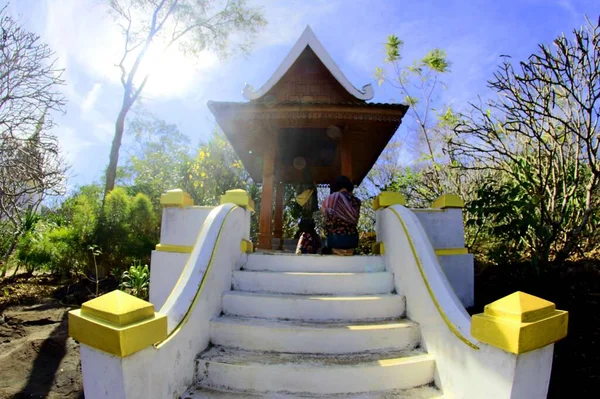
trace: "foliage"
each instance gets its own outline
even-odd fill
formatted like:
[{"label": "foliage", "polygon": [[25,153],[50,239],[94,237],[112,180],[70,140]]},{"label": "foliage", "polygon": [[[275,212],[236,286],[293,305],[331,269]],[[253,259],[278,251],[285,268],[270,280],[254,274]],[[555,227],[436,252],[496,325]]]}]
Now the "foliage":
[{"label": "foliage", "polygon": [[37,269],[43,269],[66,278],[73,275],[83,276],[97,285],[106,275],[109,270],[116,269],[119,276],[122,270],[135,259],[144,259],[148,262],[151,251],[158,240],[158,222],[148,197],[140,193],[130,197],[123,188],[117,188],[106,197],[105,208],[101,211],[102,189],[98,184],[80,188],[57,209],[49,211],[42,215],[33,214],[36,219],[30,225],[17,244],[16,259],[19,265],[23,265],[30,273]]},{"label": "foliage", "polygon": [[373,230],[368,232],[361,232],[359,235],[359,242],[358,246],[354,252],[358,255],[367,255],[372,253],[372,247],[376,242],[376,234]]},{"label": "foliage", "polygon": [[[472,110],[455,129],[456,135],[450,141],[451,153],[462,169],[495,172],[500,179],[495,183],[482,187],[478,204],[484,206],[480,212],[493,212],[488,222],[501,224],[489,231],[494,236],[499,228],[520,236],[510,238],[524,245],[534,258],[534,263],[544,265],[551,259],[563,261],[577,250],[581,242],[592,230],[591,223],[598,210],[598,183],[600,176],[598,130],[600,104],[600,25],[592,25],[589,21],[587,25],[575,31],[572,39],[562,35],[555,39],[553,48],[540,44],[539,52],[515,66],[506,58],[488,84],[499,93],[499,100],[492,99],[484,105],[472,104]],[[497,207],[497,200],[504,201],[503,206]]]},{"label": "foliage", "polygon": [[222,195],[228,190],[237,188],[246,189],[252,184],[250,177],[243,167],[242,163],[223,133],[219,130],[215,130],[208,141],[200,145],[194,159],[188,162],[187,175],[184,183],[187,190],[193,198],[195,203],[202,205],[218,205]]},{"label": "foliage", "polygon": [[117,65],[120,70],[123,89],[123,100],[115,125],[115,133],[111,149],[108,168],[106,174],[105,193],[110,192],[114,187],[121,143],[127,114],[141,95],[150,76],[150,72],[145,72],[144,68],[148,62],[146,55],[153,49],[164,53],[175,44],[185,53],[198,57],[204,51],[214,51],[223,56],[231,49],[230,38],[243,38],[237,47],[243,51],[247,51],[254,37],[266,23],[260,11],[247,5],[245,0],[232,0],[225,3],[205,0],[108,0],[108,6],[122,30],[124,38],[123,54]]},{"label": "foliage", "polygon": [[101,267],[101,273],[105,273],[114,268],[122,270],[135,259],[141,259],[148,264],[150,253],[158,241],[158,225],[149,199],[146,195],[139,193],[134,197],[129,196],[123,188],[117,187],[106,196],[103,210],[100,215],[95,233],[95,242],[103,252],[99,257],[99,263]]},{"label": "foliage", "polygon": [[236,189],[243,189],[247,191],[256,204],[256,208],[251,218],[251,239],[256,242],[258,234],[258,219],[260,212],[260,201],[261,189],[253,181],[242,165],[241,161],[221,130],[215,130],[207,142],[200,144],[196,156],[188,162],[187,169],[184,179],[184,190],[192,196],[195,204],[209,206],[217,206],[220,202],[220,198],[227,190]]},{"label": "foliage", "polygon": [[93,245],[88,248],[93,258],[94,268],[94,276],[91,280],[94,284],[95,282],[95,296],[97,297],[99,294],[99,284],[100,282],[98,265],[97,261],[97,257],[101,255],[102,251],[95,245]]},{"label": "foliage", "polygon": [[150,280],[150,272],[147,264],[143,265],[138,261],[131,265],[129,269],[122,274],[122,281],[120,285],[120,289],[124,290],[132,295],[148,301]]},{"label": "foliage", "polygon": [[53,126],[52,111],[62,111],[65,101],[58,87],[64,83],[61,77],[63,70],[56,68],[54,59],[55,55],[47,45],[41,42],[38,35],[24,30],[19,23],[7,14],[7,5],[0,9],[0,26],[2,33],[0,40],[0,169],[0,218],[3,230],[9,239],[0,246],[0,257],[5,263],[14,250],[20,237],[26,230],[26,213],[32,211],[36,211],[46,196],[62,194],[64,189],[64,179],[66,167],[59,153],[57,138],[48,131]]},{"label": "foliage", "polygon": [[159,216],[162,209],[160,205],[160,195],[168,189],[183,187],[187,169],[187,164],[191,159],[189,153],[190,141],[188,137],[179,132],[177,126],[165,122],[151,115],[134,119],[128,126],[128,134],[134,135],[135,143],[129,151],[124,166],[119,169],[117,183],[127,189],[128,193],[134,195],[138,193],[142,193],[148,196],[152,202],[155,212]]},{"label": "foliage", "polygon": [[[443,75],[450,72],[450,63],[444,50],[434,49],[426,53],[422,58],[407,65],[402,64],[402,50],[404,42],[394,35],[390,35],[385,46],[385,67],[376,68],[376,79],[380,85],[386,83],[396,89],[400,97],[409,108],[403,124],[407,129],[405,136],[396,138],[387,148],[368,178],[375,187],[375,192],[382,190],[401,190],[407,198],[409,205],[417,207],[426,206],[441,194],[456,191],[456,173],[449,166],[452,161],[444,153],[445,144],[452,127],[454,113],[450,107],[442,108],[438,104],[440,92],[445,86],[441,79]],[[406,164],[400,165],[400,158],[408,160]],[[421,151],[422,145],[427,149]],[[407,155],[406,147],[410,150]]]}]

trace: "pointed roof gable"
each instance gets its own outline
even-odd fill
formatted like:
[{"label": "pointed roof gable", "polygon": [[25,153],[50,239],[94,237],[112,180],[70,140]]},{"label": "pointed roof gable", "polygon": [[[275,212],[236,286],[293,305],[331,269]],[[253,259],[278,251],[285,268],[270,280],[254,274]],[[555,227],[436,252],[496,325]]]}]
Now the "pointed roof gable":
[{"label": "pointed roof gable", "polygon": [[248,84],[244,87],[243,96],[249,100],[256,100],[267,94],[284,76],[296,62],[308,46],[312,51],[324,65],[328,71],[347,92],[354,97],[359,100],[365,101],[373,98],[374,92],[371,84],[367,84],[360,90],[353,86],[351,82],[348,80],[317,38],[310,27],[311,26],[307,26],[303,33],[289,53],[271,77],[260,89],[256,91]]}]

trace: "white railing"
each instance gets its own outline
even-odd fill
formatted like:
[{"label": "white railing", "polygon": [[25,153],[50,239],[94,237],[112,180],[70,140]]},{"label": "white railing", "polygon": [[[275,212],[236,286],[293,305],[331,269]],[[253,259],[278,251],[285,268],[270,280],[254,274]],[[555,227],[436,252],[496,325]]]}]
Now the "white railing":
[{"label": "white railing", "polygon": [[212,210],[204,222],[188,261],[169,297],[159,312],[166,315],[168,321],[167,338],[162,341],[124,358],[115,357],[85,345],[81,345],[82,371],[86,398],[177,398],[194,383],[197,357],[209,345],[209,321],[221,313],[222,294],[231,288],[232,272],[244,262],[240,244],[249,234],[249,211],[232,204],[224,204]]},{"label": "white railing", "polygon": [[439,264],[433,248],[426,233],[414,213],[401,205],[395,205],[378,211],[377,220],[378,241],[384,242],[385,250],[384,261],[388,270],[394,273],[395,286],[398,293],[406,296],[407,317],[420,324],[422,335],[422,347],[436,357],[436,383],[448,397],[463,398],[546,398],[552,362],[553,345],[519,355],[512,354],[478,341],[470,335],[471,319],[449,284]]}]

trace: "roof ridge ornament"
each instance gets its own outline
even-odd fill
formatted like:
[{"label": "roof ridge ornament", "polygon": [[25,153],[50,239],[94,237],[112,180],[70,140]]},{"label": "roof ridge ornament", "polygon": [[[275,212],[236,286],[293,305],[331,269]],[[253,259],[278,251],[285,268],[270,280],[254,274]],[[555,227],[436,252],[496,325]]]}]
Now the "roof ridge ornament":
[{"label": "roof ridge ornament", "polygon": [[255,100],[265,95],[271,88],[275,86],[299,57],[306,47],[310,47],[311,49],[332,75],[342,86],[349,93],[358,99],[366,101],[372,99],[374,95],[374,91],[371,84],[364,85],[361,90],[357,89],[346,77],[322,45],[308,24],[304,31],[283,61],[274,73],[269,79],[259,90],[255,90],[252,86],[246,83],[242,92],[245,99],[250,100]]}]

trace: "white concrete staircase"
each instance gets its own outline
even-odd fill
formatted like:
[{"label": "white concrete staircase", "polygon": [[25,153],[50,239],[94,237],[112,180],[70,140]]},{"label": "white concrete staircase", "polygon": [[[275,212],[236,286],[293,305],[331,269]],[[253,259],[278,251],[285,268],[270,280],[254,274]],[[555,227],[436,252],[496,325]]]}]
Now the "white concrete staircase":
[{"label": "white concrete staircase", "polygon": [[352,257],[251,254],[242,270],[234,272],[232,290],[223,294],[223,314],[210,322],[211,347],[197,359],[196,385],[181,398],[230,398],[253,397],[283,398],[304,397],[384,398],[442,398],[442,393],[433,386],[435,362],[420,346],[420,326],[403,317],[405,312],[405,298],[399,293],[394,293],[393,275],[387,272],[380,256]]}]

